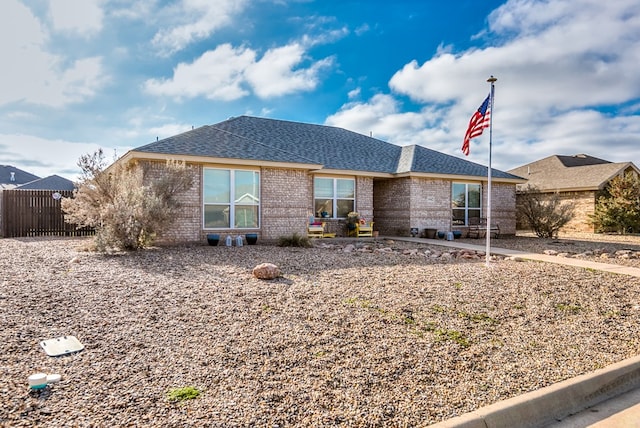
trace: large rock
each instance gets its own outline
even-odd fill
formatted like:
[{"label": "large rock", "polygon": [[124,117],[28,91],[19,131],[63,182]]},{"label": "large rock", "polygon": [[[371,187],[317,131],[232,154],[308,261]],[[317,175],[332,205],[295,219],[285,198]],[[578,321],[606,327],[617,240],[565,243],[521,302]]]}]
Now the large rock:
[{"label": "large rock", "polygon": [[259,279],[268,280],[274,279],[280,276],[280,269],[275,265],[271,263],[263,263],[254,267],[252,272],[255,277]]}]

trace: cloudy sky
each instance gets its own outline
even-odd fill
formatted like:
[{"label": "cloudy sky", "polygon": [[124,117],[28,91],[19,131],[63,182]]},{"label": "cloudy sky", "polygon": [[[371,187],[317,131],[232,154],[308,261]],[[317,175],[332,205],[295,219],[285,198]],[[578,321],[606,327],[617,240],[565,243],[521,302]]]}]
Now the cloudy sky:
[{"label": "cloudy sky", "polygon": [[[3,0],[0,9],[0,55],[3,59],[0,83],[0,164],[12,165],[43,177],[54,173],[74,180],[79,173],[76,163],[79,156],[102,148],[110,159],[134,148],[199,126],[213,124],[233,116],[249,115],[338,126],[400,145],[418,144],[462,158],[461,144],[470,117],[489,92],[488,76],[497,76],[493,134],[493,166],[505,170],[554,154],[585,153],[613,161],[632,161],[640,166],[640,8],[636,0],[513,0],[507,1],[347,0]],[[487,132],[472,141],[469,160],[487,165],[489,137]]]}]

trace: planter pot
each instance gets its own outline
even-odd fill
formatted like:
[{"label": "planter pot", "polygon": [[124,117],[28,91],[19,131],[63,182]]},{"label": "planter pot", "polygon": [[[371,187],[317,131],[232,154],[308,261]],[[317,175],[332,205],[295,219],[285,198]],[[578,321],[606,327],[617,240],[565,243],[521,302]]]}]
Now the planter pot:
[{"label": "planter pot", "polygon": [[443,239],[445,236],[445,232],[443,231],[439,231],[438,230],[437,235],[439,239]]},{"label": "planter pot", "polygon": [[207,234],[207,241],[210,246],[217,246],[219,242],[220,236],[219,234]]},{"label": "planter pot", "polygon": [[434,229],[429,228],[425,229],[425,237],[430,239],[434,239],[436,237],[437,229]]},{"label": "planter pot", "polygon": [[255,233],[250,233],[245,235],[245,238],[248,245],[255,245],[257,241],[258,237],[259,236]]},{"label": "planter pot", "polygon": [[462,232],[460,231],[453,231],[453,235],[454,239],[460,239],[462,235]]}]

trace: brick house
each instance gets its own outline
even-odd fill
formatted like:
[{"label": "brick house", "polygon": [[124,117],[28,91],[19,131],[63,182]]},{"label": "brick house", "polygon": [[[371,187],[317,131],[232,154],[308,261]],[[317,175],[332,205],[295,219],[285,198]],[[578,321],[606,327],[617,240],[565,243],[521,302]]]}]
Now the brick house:
[{"label": "brick house", "polygon": [[594,228],[590,221],[590,217],[594,212],[597,200],[611,179],[630,171],[640,174],[638,168],[631,162],[615,163],[583,154],[575,155],[555,155],[509,170],[509,173],[528,179],[527,183],[517,185],[517,189],[521,190],[528,185],[534,186],[545,194],[550,194],[558,193],[563,201],[567,201],[574,205],[574,217],[561,231],[594,232]]},{"label": "brick house", "polygon": [[[125,154],[118,162],[143,162],[159,165],[168,159],[185,161],[193,170],[194,186],[182,196],[183,212],[166,238],[173,241],[203,241],[207,233],[235,234],[256,233],[263,239],[274,239],[295,233],[304,235],[311,215],[327,223],[327,231],[346,236],[346,214],[356,210],[364,218],[375,221],[374,227],[382,235],[409,236],[411,228],[465,231],[470,217],[485,217],[487,167],[415,145],[403,147],[339,128],[271,119],[242,116],[213,125],[205,126],[134,149]],[[501,233],[515,234],[515,185],[525,181],[515,175],[492,169],[492,219],[500,224]],[[144,180],[152,180],[161,169],[150,168]]]}]

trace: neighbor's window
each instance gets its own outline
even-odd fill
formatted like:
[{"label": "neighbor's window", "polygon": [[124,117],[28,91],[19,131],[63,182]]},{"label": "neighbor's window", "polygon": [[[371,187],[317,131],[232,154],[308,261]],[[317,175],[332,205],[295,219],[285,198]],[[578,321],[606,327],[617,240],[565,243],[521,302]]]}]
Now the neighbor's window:
[{"label": "neighbor's window", "polygon": [[259,208],[260,204],[259,185],[259,171],[205,168],[203,172],[204,228],[210,229],[221,228],[259,228]]},{"label": "neighbor's window", "polygon": [[314,178],[314,207],[315,217],[342,218],[346,218],[348,213],[355,210],[355,179],[325,178]]},{"label": "neighbor's window", "polygon": [[481,185],[472,183],[452,183],[452,225],[469,225],[469,218],[477,217],[481,217]]}]

